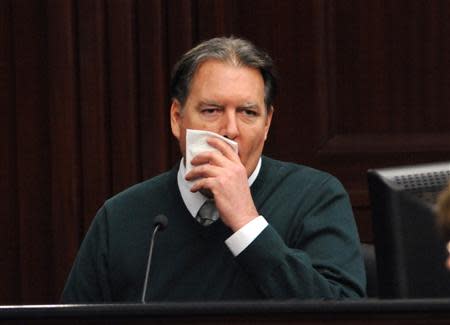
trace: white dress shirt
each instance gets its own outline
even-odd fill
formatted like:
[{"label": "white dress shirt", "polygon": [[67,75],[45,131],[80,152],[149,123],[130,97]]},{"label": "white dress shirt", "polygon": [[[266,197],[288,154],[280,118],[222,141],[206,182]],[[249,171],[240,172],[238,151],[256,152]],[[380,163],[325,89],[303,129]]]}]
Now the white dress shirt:
[{"label": "white dress shirt", "polygon": [[[228,238],[225,243],[233,254],[235,256],[239,255],[265,228],[268,224],[266,220],[262,215],[257,217],[245,225]],[[183,200],[192,217],[195,218],[202,206],[208,198],[199,192],[192,193],[190,190],[194,182],[188,181],[184,178],[186,171],[185,165],[183,159],[180,162],[177,178],[178,186]],[[262,162],[261,157],[255,169],[248,179],[249,186],[251,186],[258,176]]]}]

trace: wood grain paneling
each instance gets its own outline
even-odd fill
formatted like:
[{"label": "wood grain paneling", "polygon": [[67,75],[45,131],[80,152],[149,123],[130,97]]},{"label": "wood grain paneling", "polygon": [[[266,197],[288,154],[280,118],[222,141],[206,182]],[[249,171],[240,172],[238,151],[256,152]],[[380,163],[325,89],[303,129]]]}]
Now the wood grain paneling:
[{"label": "wood grain paneling", "polygon": [[137,138],[139,133],[139,126],[136,98],[137,91],[136,60],[135,13],[135,5],[133,1],[107,0],[107,23],[109,44],[107,55],[109,76],[109,103],[111,115],[111,139],[112,161],[112,186],[114,194],[139,181],[141,172],[139,163],[140,155]]},{"label": "wood grain paneling", "polygon": [[172,155],[167,149],[171,144],[171,138],[169,120],[169,113],[168,88],[170,68],[168,64],[167,13],[166,0],[152,1],[141,0],[137,2],[137,9],[138,57],[138,90],[139,120],[141,124],[140,133],[140,144],[142,175],[144,179],[165,171],[170,164]]},{"label": "wood grain paneling", "polygon": [[0,44],[4,44],[8,46],[0,46],[0,167],[0,189],[3,199],[0,205],[0,237],[2,242],[0,253],[0,283],[3,289],[0,292],[0,303],[10,302],[15,303],[20,302],[20,293],[17,289],[18,282],[20,283],[18,250],[19,252],[19,221],[17,217],[17,161],[15,113],[15,88],[12,39],[12,7],[10,1],[2,1],[0,4]]},{"label": "wood grain paneling", "polygon": [[52,286],[51,271],[55,266],[51,262],[52,245],[51,240],[52,229],[51,224],[51,168],[50,135],[48,115],[48,73],[46,68],[48,63],[47,48],[47,37],[46,6],[40,1],[20,1],[12,1],[13,32],[14,38],[13,48],[15,61],[15,84],[17,167],[17,183],[18,211],[16,217],[19,222],[19,235],[16,239],[20,247],[17,253],[20,260],[20,281],[16,288],[24,301],[37,302],[44,297],[49,297]]},{"label": "wood grain paneling", "polygon": [[47,9],[48,61],[48,107],[50,139],[51,187],[51,259],[53,267],[48,270],[52,280],[52,295],[58,295],[60,289],[63,285],[68,274],[69,268],[79,244],[79,236],[81,208],[80,182],[81,178],[80,168],[81,164],[80,149],[80,120],[77,78],[76,73],[77,69],[76,52],[75,7],[73,1],[48,0]]},{"label": "wood grain paneling", "polygon": [[438,95],[445,92],[445,84],[441,82],[449,68],[448,63],[439,59],[442,40],[438,37],[441,30],[439,26],[447,24],[447,19],[437,15],[440,1],[425,2],[415,1],[405,1],[386,2],[376,1],[365,3],[356,1],[350,9],[338,3],[336,23],[338,68],[338,89],[337,106],[339,111],[337,124],[339,128],[338,132],[352,134],[369,133],[409,134],[413,133],[444,132],[448,131],[449,111],[443,111],[441,107],[450,104]]},{"label": "wood grain paneling", "polygon": [[[447,72],[450,68],[448,60],[442,60],[442,46],[447,46],[443,39],[448,36],[448,21],[442,13],[449,12],[448,3],[444,1],[423,2],[419,1],[336,1],[334,19],[335,48],[326,55],[335,57],[336,85],[335,104],[327,109],[334,109],[328,128],[327,138],[317,152],[317,165],[331,171],[341,179],[349,191],[360,219],[361,228],[369,228],[362,225],[371,217],[365,178],[365,171],[370,168],[450,159],[449,127],[450,115],[448,97],[441,95],[448,93]],[[372,233],[364,231],[363,237],[370,242]]]},{"label": "wood grain paneling", "polygon": [[182,54],[193,46],[196,41],[194,33],[196,29],[195,11],[194,5],[192,0],[181,1],[173,0],[167,0],[166,3],[167,9],[166,13],[167,21],[168,58],[169,65],[171,68]]},{"label": "wood grain paneling", "polygon": [[79,92],[80,128],[81,155],[82,193],[82,227],[79,236],[82,238],[96,212],[106,198],[112,194],[110,132],[109,96],[107,59],[106,7],[104,1],[79,0],[77,4],[77,37],[78,41],[77,52]]},{"label": "wood grain paneling", "polygon": [[229,36],[233,33],[233,24],[238,18],[238,13],[234,7],[235,1],[219,0],[215,1],[203,0],[198,0],[196,8],[197,16],[197,21],[195,34],[196,36],[197,42],[203,40],[224,35]]}]

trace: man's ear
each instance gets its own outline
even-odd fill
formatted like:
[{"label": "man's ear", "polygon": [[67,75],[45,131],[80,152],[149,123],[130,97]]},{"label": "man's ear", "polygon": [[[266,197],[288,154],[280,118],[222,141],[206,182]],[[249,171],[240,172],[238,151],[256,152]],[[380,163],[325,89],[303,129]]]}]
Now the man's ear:
[{"label": "man's ear", "polygon": [[170,117],[172,134],[179,140],[181,131],[181,113],[182,115],[181,108],[182,110],[181,105],[177,99],[173,99],[172,102],[170,112]]},{"label": "man's ear", "polygon": [[268,139],[267,138],[271,123],[274,110],[274,108],[272,105],[269,110],[268,109],[267,114],[265,128],[265,136],[264,140]]}]

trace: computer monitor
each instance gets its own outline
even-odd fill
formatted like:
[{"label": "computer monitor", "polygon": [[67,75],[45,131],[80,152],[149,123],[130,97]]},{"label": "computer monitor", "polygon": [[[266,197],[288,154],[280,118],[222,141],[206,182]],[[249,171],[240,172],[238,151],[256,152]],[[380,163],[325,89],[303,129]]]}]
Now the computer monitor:
[{"label": "computer monitor", "polygon": [[438,230],[434,211],[437,197],[450,180],[450,162],[368,170],[368,177],[369,192],[372,208],[372,218],[378,277],[378,292],[380,298],[414,298],[437,297],[450,297],[450,271],[445,268],[445,261],[447,256],[446,245]]}]

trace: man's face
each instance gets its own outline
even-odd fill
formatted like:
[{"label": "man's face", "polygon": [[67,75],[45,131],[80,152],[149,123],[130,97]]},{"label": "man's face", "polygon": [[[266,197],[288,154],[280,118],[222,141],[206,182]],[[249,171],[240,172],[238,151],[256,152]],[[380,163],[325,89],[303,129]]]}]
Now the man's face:
[{"label": "man's face", "polygon": [[271,122],[272,114],[272,109],[266,110],[264,99],[264,82],[260,73],[257,69],[246,67],[237,67],[229,63],[212,60],[208,60],[201,64],[194,76],[191,85],[190,91],[183,109],[178,101],[174,100],[171,107],[171,125],[174,136],[178,139],[181,151],[185,158],[186,148],[186,129],[191,129],[212,131],[235,141],[239,144],[239,156],[249,175],[253,172],[261,155]]}]

